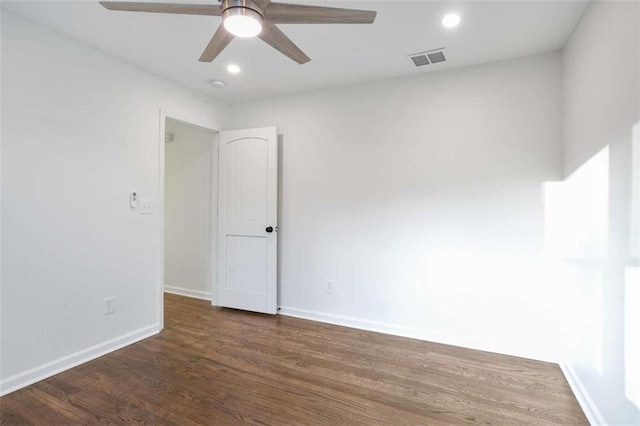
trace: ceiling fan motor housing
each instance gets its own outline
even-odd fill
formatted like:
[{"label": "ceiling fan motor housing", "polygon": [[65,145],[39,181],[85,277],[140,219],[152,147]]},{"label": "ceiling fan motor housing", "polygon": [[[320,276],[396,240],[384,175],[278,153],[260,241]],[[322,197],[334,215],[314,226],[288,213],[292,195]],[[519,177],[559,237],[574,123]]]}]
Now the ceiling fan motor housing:
[{"label": "ceiling fan motor housing", "polygon": [[255,17],[254,13],[259,15],[260,19],[264,19],[264,12],[257,4],[250,0],[222,0],[221,4],[222,14],[223,19],[228,15],[241,13],[239,14],[254,15]]}]

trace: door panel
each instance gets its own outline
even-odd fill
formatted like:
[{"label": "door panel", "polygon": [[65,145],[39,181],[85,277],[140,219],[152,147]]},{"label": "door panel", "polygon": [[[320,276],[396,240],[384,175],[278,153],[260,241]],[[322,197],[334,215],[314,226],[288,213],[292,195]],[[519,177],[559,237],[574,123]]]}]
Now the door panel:
[{"label": "door panel", "polygon": [[266,221],[268,216],[268,149],[268,140],[257,138],[243,138],[230,141],[227,145],[227,220],[232,221]]},{"label": "door panel", "polygon": [[[275,127],[229,131],[220,133],[219,172],[219,232],[218,299],[221,306],[274,314],[277,310],[277,273],[276,269],[277,257],[277,133]],[[273,232],[267,232],[268,227],[272,228]]]},{"label": "door panel", "polygon": [[227,280],[226,284],[226,288],[236,290],[263,293],[267,293],[267,278],[264,272],[267,270],[267,246],[266,237],[228,235],[226,243],[227,272],[226,276]]}]

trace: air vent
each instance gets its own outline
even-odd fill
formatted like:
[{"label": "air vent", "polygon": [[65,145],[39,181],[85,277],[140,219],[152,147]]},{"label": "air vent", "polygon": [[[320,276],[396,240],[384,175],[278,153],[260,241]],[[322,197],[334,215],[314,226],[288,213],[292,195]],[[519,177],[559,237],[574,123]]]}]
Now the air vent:
[{"label": "air vent", "polygon": [[446,61],[446,59],[443,51],[439,51],[435,52],[426,54],[428,58],[432,64]]},{"label": "air vent", "polygon": [[425,65],[427,65],[430,63],[429,60],[426,55],[419,55],[417,56],[412,56],[411,59],[417,67]]},{"label": "air vent", "polygon": [[419,67],[427,65],[440,63],[446,61],[445,50],[446,49],[442,48],[418,53],[409,55],[408,57],[416,67]]}]

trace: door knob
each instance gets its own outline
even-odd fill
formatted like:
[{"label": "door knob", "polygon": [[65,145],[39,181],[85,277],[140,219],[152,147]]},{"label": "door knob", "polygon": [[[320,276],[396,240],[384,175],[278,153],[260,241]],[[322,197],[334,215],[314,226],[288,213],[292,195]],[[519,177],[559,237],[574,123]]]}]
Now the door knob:
[{"label": "door knob", "polygon": [[274,232],[273,231],[273,227],[271,226],[267,226],[269,227],[266,227],[265,231],[268,233]]}]

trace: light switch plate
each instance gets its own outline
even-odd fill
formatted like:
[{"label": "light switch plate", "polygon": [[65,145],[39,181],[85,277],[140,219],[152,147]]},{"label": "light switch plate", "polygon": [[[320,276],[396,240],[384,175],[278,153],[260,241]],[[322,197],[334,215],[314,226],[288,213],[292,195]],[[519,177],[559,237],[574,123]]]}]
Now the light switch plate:
[{"label": "light switch plate", "polygon": [[132,191],[129,195],[130,209],[136,209],[138,205],[138,194],[136,191]]},{"label": "light switch plate", "polygon": [[141,200],[140,205],[140,214],[143,215],[149,215],[154,213],[153,203],[152,200]]},{"label": "light switch plate", "polygon": [[104,314],[106,315],[113,314],[115,311],[115,297],[106,297],[108,298],[104,298]]}]

